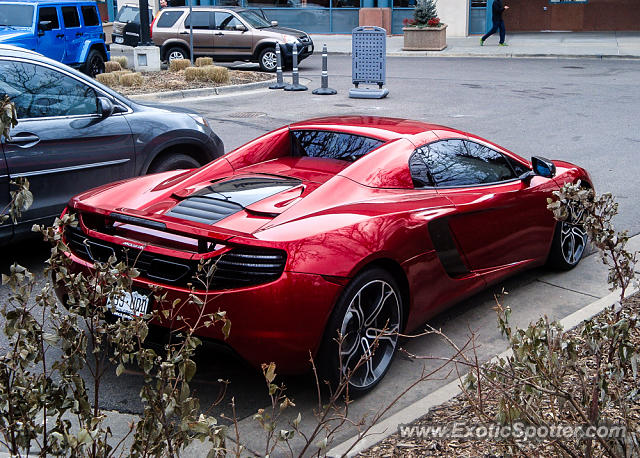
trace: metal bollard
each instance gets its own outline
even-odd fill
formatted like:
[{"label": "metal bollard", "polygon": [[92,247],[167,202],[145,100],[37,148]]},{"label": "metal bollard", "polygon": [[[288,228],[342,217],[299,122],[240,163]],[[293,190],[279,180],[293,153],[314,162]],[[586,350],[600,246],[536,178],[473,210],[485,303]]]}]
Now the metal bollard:
[{"label": "metal bollard", "polygon": [[336,90],[328,87],[328,63],[327,46],[328,45],[324,44],[322,54],[322,66],[321,87],[312,91],[313,94],[320,95],[333,95],[338,94]]},{"label": "metal bollard", "polygon": [[286,91],[305,91],[309,88],[299,83],[298,62],[298,56],[297,43],[293,43],[293,61],[292,66],[293,64],[292,75],[292,84],[287,84],[284,89]]},{"label": "metal bollard", "polygon": [[269,89],[282,89],[286,87],[286,85],[283,81],[282,61],[281,52],[281,48],[280,43],[277,43],[275,49],[276,50],[277,68],[276,75],[277,73],[277,82],[270,86],[269,85]]}]

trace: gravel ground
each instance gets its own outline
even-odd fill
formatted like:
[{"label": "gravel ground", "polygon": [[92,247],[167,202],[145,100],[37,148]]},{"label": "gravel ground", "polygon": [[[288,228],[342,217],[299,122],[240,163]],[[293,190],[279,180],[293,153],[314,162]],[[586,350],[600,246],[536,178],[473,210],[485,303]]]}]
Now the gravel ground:
[{"label": "gravel ground", "polygon": [[[527,442],[519,451],[513,449],[509,452],[495,440],[434,440],[402,437],[397,433],[358,455],[360,457],[423,457],[427,456],[450,457],[483,457],[492,458],[518,456],[556,456],[558,451],[544,442],[537,443]],[[419,420],[411,424],[416,426],[435,425],[449,425],[455,422],[464,422],[468,424],[485,423],[477,417],[474,408],[463,393],[454,399],[431,410]],[[630,401],[630,417],[633,432],[640,432],[640,404],[637,397]],[[629,375],[614,390],[628,395],[634,391],[638,383]],[[640,314],[640,295],[629,299],[624,307],[632,314]],[[487,413],[497,413],[497,394],[493,399],[491,393],[487,393],[485,402]],[[592,367],[596,362],[582,351],[577,364],[583,367]],[[608,406],[603,413],[610,419],[622,418],[622,413],[615,408]],[[640,348],[640,329],[636,326],[632,332],[632,339],[636,348]],[[566,334],[576,337],[576,341],[584,345],[580,336],[584,324]],[[541,396],[540,404],[554,411],[545,396]],[[592,456],[605,456],[596,443]],[[566,386],[577,386],[577,381],[568,378],[565,382]],[[567,418],[563,424],[576,424]]]},{"label": "gravel ground", "polygon": [[119,85],[113,86],[113,89],[125,95],[130,95],[172,91],[179,90],[235,85],[268,80],[275,78],[274,74],[261,72],[237,70],[229,70],[230,79],[230,83],[219,84],[212,82],[186,81],[184,75],[184,71],[176,72],[171,72],[167,70],[159,72],[141,72],[145,82],[140,87],[127,87]]}]

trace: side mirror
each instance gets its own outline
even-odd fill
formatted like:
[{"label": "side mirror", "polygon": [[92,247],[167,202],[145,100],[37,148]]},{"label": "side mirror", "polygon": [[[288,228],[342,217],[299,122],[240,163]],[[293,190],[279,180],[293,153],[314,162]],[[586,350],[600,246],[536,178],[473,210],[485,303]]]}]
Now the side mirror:
[{"label": "side mirror", "polygon": [[547,178],[551,178],[555,176],[556,168],[552,161],[548,159],[541,157],[537,156],[533,156],[531,161],[532,163],[533,172],[537,175]]},{"label": "side mirror", "polygon": [[44,32],[52,30],[53,25],[51,21],[49,21],[43,20],[45,21],[40,21],[38,25],[38,35],[40,36],[44,35]]},{"label": "side mirror", "polygon": [[99,113],[102,119],[104,119],[112,115],[114,111],[114,106],[112,102],[108,98],[104,97],[98,97],[98,103]]},{"label": "side mirror", "polygon": [[238,31],[244,32],[248,30],[247,29],[244,25],[240,24],[236,24],[235,29]]},{"label": "side mirror", "polygon": [[277,23],[279,22],[274,20],[272,21],[271,22],[271,26],[276,27],[277,27],[279,23]]}]

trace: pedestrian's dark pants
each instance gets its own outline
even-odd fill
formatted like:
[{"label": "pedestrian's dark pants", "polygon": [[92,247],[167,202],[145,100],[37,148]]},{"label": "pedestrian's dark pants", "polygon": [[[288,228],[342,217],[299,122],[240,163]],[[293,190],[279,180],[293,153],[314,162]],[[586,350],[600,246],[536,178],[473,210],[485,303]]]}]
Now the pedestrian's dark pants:
[{"label": "pedestrian's dark pants", "polygon": [[497,21],[493,21],[493,27],[482,37],[482,41],[484,41],[489,37],[492,35],[499,29],[500,33],[500,44],[504,43],[505,39],[505,25],[503,20],[499,20]]}]

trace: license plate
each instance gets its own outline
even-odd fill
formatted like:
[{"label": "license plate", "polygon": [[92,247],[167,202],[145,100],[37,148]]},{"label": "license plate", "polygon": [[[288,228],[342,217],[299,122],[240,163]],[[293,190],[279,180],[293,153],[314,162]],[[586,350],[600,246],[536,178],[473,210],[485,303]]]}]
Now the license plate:
[{"label": "license plate", "polygon": [[313,52],[313,45],[309,45],[307,48],[308,52]]},{"label": "license plate", "polygon": [[125,42],[124,41],[123,37],[115,37],[115,43],[119,43],[118,44]]},{"label": "license plate", "polygon": [[136,317],[144,316],[147,313],[150,301],[147,295],[134,291],[130,292],[126,291],[115,295],[107,300],[107,306],[112,309],[113,314],[122,318],[129,319]]}]

